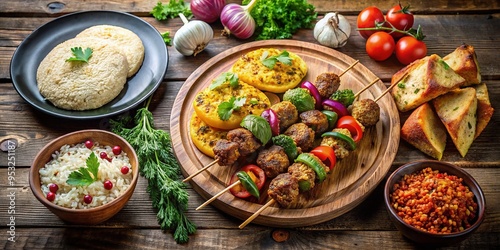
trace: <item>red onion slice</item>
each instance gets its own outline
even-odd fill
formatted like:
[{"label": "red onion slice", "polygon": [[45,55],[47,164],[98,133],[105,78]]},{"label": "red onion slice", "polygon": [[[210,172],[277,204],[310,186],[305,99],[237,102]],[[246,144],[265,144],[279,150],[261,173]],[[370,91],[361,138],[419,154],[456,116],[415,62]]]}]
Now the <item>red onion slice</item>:
[{"label": "red onion slice", "polygon": [[339,118],[346,115],[349,115],[347,108],[341,103],[337,101],[329,99],[325,99],[322,103],[323,106],[327,106],[326,107],[325,109],[334,111],[335,112],[338,114]]},{"label": "red onion slice", "polygon": [[322,109],[322,98],[320,94],[315,85],[308,81],[306,81],[301,84],[301,87],[306,89],[309,90],[310,94],[312,95],[316,102],[315,103],[315,109],[320,110]]}]

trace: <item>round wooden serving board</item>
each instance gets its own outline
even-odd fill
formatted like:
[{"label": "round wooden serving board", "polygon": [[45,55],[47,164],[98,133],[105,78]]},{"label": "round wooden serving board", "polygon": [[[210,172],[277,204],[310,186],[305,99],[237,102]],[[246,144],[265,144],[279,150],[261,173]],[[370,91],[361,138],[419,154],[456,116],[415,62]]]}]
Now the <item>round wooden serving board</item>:
[{"label": "round wooden serving board", "polygon": [[[294,208],[282,209],[276,204],[264,210],[252,223],[277,227],[296,227],[312,225],[333,219],[349,211],[363,201],[376,187],[388,172],[397,152],[400,136],[400,127],[399,114],[391,96],[387,94],[378,101],[381,108],[380,120],[376,126],[367,129],[357,148],[348,157],[338,161],[336,166],[325,181],[307,193],[301,194],[298,202]],[[267,40],[244,44],[225,51],[207,61],[192,73],[178,93],[172,109],[170,126],[174,151],[181,165],[181,169],[186,178],[214,160],[200,152],[192,142],[189,133],[189,122],[193,112],[192,103],[197,93],[206,87],[221,73],[229,71],[233,63],[241,56],[255,49],[267,47],[290,51],[299,55],[308,64],[308,73],[304,79],[313,82],[319,73],[330,72],[339,74],[356,60],[335,50],[316,44],[290,40]],[[241,166],[223,167],[216,164],[206,171],[193,178],[189,184],[204,198],[209,199],[227,186],[232,175]],[[260,208],[268,199],[267,195],[257,203],[251,202],[235,197],[228,191],[211,204],[229,215],[245,220]],[[341,77],[341,89],[350,87],[355,93],[378,77],[359,63]],[[360,96],[361,99],[369,98],[374,99],[381,95],[387,87],[379,81]]]}]

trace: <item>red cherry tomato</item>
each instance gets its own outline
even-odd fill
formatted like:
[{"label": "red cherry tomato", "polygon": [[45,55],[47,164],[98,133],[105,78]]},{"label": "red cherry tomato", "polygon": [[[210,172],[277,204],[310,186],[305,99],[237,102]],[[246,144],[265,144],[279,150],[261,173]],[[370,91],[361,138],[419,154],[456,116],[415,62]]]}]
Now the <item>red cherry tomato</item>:
[{"label": "red cherry tomato", "polygon": [[[261,190],[266,180],[266,176],[263,170],[259,167],[256,165],[250,164],[245,166],[239,171],[245,171],[251,178],[255,183],[257,187],[257,189]],[[242,186],[244,185],[240,184],[230,189],[230,192],[236,197],[244,199],[249,197],[252,195]],[[238,176],[236,175],[237,171],[232,177],[230,183],[231,184],[239,180]]]},{"label": "red cherry tomato", "polygon": [[336,163],[336,156],[334,151],[331,147],[327,146],[318,146],[309,152],[313,154],[321,160],[328,166],[330,170],[334,170],[333,169]]},{"label": "red cherry tomato", "polygon": [[[386,17],[386,21],[390,23],[395,28],[399,30],[408,30],[413,27],[414,22],[414,18],[413,14],[409,11],[409,5],[404,7],[402,7],[400,3],[391,8],[387,13]],[[404,36],[404,34],[396,32],[394,32],[390,34],[396,39]],[[389,26],[391,25],[386,25]]]},{"label": "red cherry tomato", "polygon": [[415,38],[411,36],[402,37],[397,43],[395,49],[396,57],[402,64],[407,65],[418,59],[425,57],[427,53],[427,49],[426,44],[422,41],[420,41]]},{"label": "red cherry tomato", "polygon": [[373,34],[367,39],[366,44],[366,51],[369,56],[373,59],[377,61],[382,61],[387,59],[391,56],[394,51],[395,46],[395,42],[392,36],[388,33],[379,31]]},{"label": "red cherry tomato", "polygon": [[[384,15],[380,9],[374,6],[370,6],[361,11],[358,15],[357,20],[357,27],[360,28],[374,28],[376,22],[381,23],[385,21]],[[377,31],[370,31],[360,30],[359,32],[361,36],[363,36],[366,40],[371,35]]]},{"label": "red cherry tomato", "polygon": [[351,116],[342,116],[344,117],[339,118],[337,122],[337,127],[340,128],[348,129],[355,143],[359,142],[362,139],[363,135],[363,130],[355,118]]}]

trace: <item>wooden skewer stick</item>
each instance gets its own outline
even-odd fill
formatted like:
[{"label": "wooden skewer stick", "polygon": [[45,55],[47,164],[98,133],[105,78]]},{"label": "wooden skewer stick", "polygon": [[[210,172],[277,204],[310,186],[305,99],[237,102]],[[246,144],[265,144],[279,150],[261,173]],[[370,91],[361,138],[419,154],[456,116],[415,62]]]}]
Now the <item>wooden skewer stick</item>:
[{"label": "wooden skewer stick", "polygon": [[395,86],[396,86],[398,82],[396,82],[390,86],[378,97],[373,101],[376,102],[381,98],[387,93]]},{"label": "wooden skewer stick", "polygon": [[274,204],[276,200],[272,199],[269,201],[258,210],[251,216],[240,225],[239,228],[242,229],[248,224],[256,218],[263,211],[268,207]]},{"label": "wooden skewer stick", "polygon": [[241,182],[242,181],[238,180],[215,195],[204,203],[195,209],[198,210],[204,207],[212,202],[220,196],[232,188],[241,183]]},{"label": "wooden skewer stick", "polygon": [[395,86],[404,78],[405,78],[408,73],[408,71],[400,77],[397,81],[393,81],[395,82],[390,86],[378,97],[374,100],[376,102],[381,98]]},{"label": "wooden skewer stick", "polygon": [[370,87],[381,79],[377,78],[374,80],[369,84],[359,91],[354,95],[354,99],[356,99],[359,95]]},{"label": "wooden skewer stick", "polygon": [[339,75],[339,78],[348,71],[356,65],[359,61],[360,60],[357,60],[352,64]]},{"label": "wooden skewer stick", "polygon": [[197,175],[204,171],[213,165],[218,162],[218,160],[214,160],[214,161],[210,163],[201,169],[187,177],[187,178],[182,181],[185,182],[186,182],[190,180],[196,176]]}]

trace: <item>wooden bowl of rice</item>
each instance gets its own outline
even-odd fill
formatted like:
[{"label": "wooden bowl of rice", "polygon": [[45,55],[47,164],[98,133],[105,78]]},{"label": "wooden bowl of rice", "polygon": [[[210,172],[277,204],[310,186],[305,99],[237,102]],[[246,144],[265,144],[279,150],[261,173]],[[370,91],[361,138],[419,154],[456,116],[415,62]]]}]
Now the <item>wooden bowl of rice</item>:
[{"label": "wooden bowl of rice", "polygon": [[420,245],[427,246],[447,246],[459,243],[467,238],[480,226],[484,219],[486,203],[484,193],[475,179],[467,172],[460,167],[451,163],[432,160],[422,160],[408,163],[401,166],[389,176],[384,189],[384,202],[390,218],[398,230],[407,238]]},{"label": "wooden bowl of rice", "polygon": [[[138,161],[137,155],[131,145],[121,137],[113,133],[103,130],[81,130],[64,135],[55,139],[42,148],[36,156],[31,167],[29,177],[30,188],[37,199],[54,214],[64,221],[76,224],[85,224],[89,225],[101,223],[112,217],[121,210],[132,196],[139,176]],[[90,154],[88,150],[93,151],[100,150],[108,153],[108,159],[96,155],[100,162],[98,179],[89,185],[79,186],[66,186],[67,174],[69,170],[64,164],[83,165],[77,156],[84,157],[84,153]],[[61,178],[57,187],[57,192],[53,193],[54,200],[49,201],[47,183],[46,170],[55,166],[62,169],[51,172],[51,177],[54,183],[58,182],[57,178]],[[83,198],[81,194],[74,193],[83,188],[94,198],[88,204]],[[67,158],[75,156],[75,162],[64,163],[68,160],[58,160],[63,156]],[[122,152],[114,156],[112,148],[119,145]],[[85,143],[90,140],[95,144],[87,150]],[[106,180],[113,183],[112,187],[102,185]],[[113,168],[121,168],[127,166],[129,171],[119,169],[117,173]],[[66,204],[63,199],[74,200]],[[100,186],[106,189],[100,190]],[[119,177],[120,173],[124,175]]]}]

